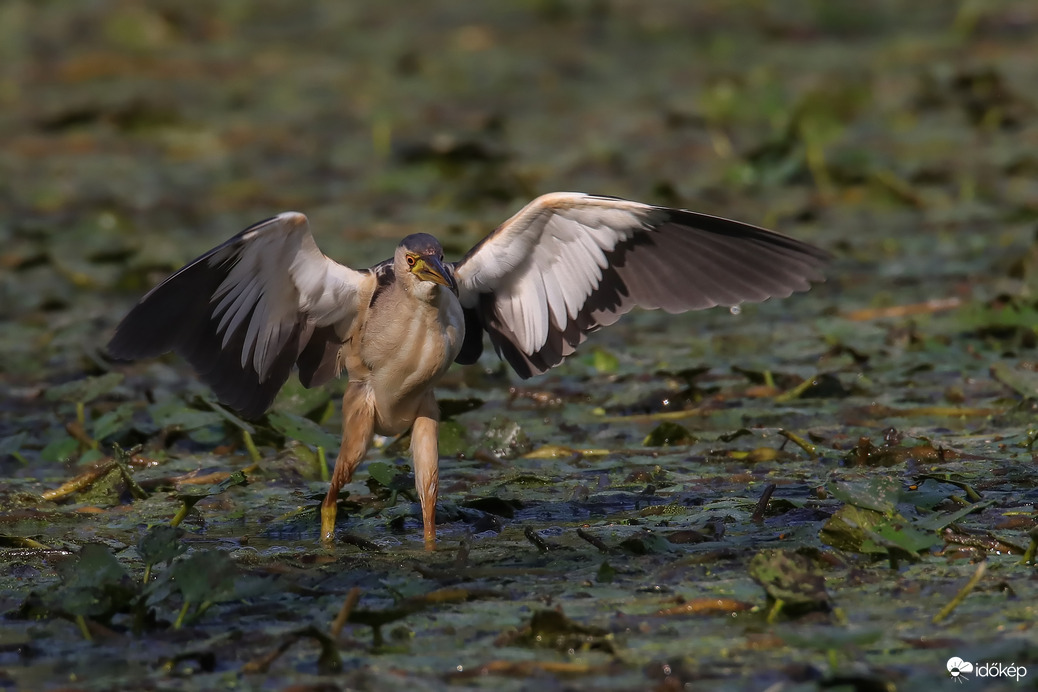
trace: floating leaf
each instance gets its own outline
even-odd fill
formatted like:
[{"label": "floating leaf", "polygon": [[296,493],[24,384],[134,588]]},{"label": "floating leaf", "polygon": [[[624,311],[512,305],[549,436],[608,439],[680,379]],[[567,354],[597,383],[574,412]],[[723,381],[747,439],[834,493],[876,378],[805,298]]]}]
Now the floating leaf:
[{"label": "floating leaf", "polygon": [[615,355],[604,349],[595,347],[592,351],[592,365],[597,372],[606,374],[616,372],[619,367],[619,360]]},{"label": "floating leaf", "polygon": [[106,621],[117,613],[128,609],[136,597],[135,585],[124,568],[107,547],[98,543],[86,543],[76,560],[62,564],[59,570],[62,580],[62,587],[49,593],[47,599],[51,606],[68,614]]},{"label": "floating leaf", "polygon": [[572,621],[563,614],[561,610],[542,610],[534,613],[528,625],[513,634],[499,638],[498,645],[517,645],[541,648],[550,648],[560,651],[576,651],[597,650],[613,654],[615,647],[612,637],[605,629],[585,625]]},{"label": "floating leaf", "polygon": [[529,452],[532,448],[529,438],[516,421],[495,416],[487,424],[478,446],[489,450],[491,454],[503,459],[512,459]]},{"label": "floating leaf", "polygon": [[156,424],[163,428],[171,428],[189,431],[211,426],[221,426],[225,419],[218,413],[214,411],[204,411],[188,408],[182,402],[175,402],[151,406],[150,411],[151,415]]},{"label": "floating leaf", "polygon": [[931,515],[923,518],[916,522],[916,526],[921,529],[932,531],[938,531],[954,523],[958,522],[970,514],[980,511],[995,504],[995,500],[986,500],[975,504],[969,505],[953,512]]},{"label": "floating leaf", "polygon": [[81,444],[73,438],[66,435],[62,435],[52,440],[40,451],[40,456],[44,461],[53,462],[66,462],[77,456]]},{"label": "floating leaf", "polygon": [[48,401],[64,401],[76,403],[87,403],[106,394],[123,382],[124,376],[120,373],[111,372],[100,376],[84,378],[48,388],[45,395]]},{"label": "floating leaf", "polygon": [[522,508],[522,503],[516,500],[507,500],[494,496],[478,498],[459,503],[461,506],[478,510],[506,518],[513,518],[516,510]]},{"label": "floating leaf", "polygon": [[268,416],[268,422],[274,429],[289,438],[317,447],[322,447],[326,449],[337,449],[340,443],[339,437],[328,432],[312,420],[290,413],[282,411],[273,411]]},{"label": "floating leaf", "polygon": [[176,561],[169,571],[170,579],[185,600],[195,604],[227,600],[235,596],[235,581],[238,576],[238,569],[226,552],[217,550],[206,550],[193,553],[184,559]]},{"label": "floating leaf", "polygon": [[651,447],[690,445],[696,442],[697,438],[693,435],[684,427],[679,424],[669,421],[664,421],[648,434],[642,443],[644,446]]},{"label": "floating leaf", "polygon": [[135,411],[135,406],[129,403],[125,403],[114,409],[103,414],[91,422],[91,434],[94,439],[99,441],[116,434],[124,432],[131,427],[132,421]]},{"label": "floating leaf", "polygon": [[158,563],[170,561],[187,551],[187,546],[182,543],[181,539],[185,532],[181,529],[166,525],[155,525],[137,542],[137,550],[145,564],[149,567]]},{"label": "floating leaf", "polygon": [[823,542],[838,549],[869,554],[890,554],[893,558],[902,557],[914,558],[915,554],[943,542],[935,532],[918,527],[903,517],[851,505],[845,505],[836,512],[821,529],[820,537]]},{"label": "floating leaf", "polygon": [[815,561],[809,557],[790,550],[773,549],[761,551],[752,558],[749,568],[749,575],[763,587],[770,601],[781,602],[786,610],[794,614],[816,610],[828,610],[830,606],[830,597],[826,590],[824,577]]},{"label": "floating leaf", "polygon": [[0,438],[0,458],[11,456],[15,456],[19,454],[22,447],[29,438],[29,434],[23,431],[4,437]]},{"label": "floating leaf", "polygon": [[852,483],[839,481],[830,484],[829,490],[835,498],[848,504],[867,509],[888,513],[893,512],[899,500],[902,488],[899,480],[890,476],[875,476],[865,481]]},{"label": "floating leaf", "polygon": [[401,484],[401,479],[407,474],[397,466],[383,462],[372,462],[368,467],[369,483],[374,483],[382,486],[387,489],[393,489]]},{"label": "floating leaf", "polygon": [[933,546],[943,543],[942,539],[933,531],[923,530],[906,520],[896,520],[887,518],[873,527],[874,536],[870,535],[861,547],[861,552],[868,553],[880,552],[884,549],[888,551],[892,548],[898,548],[907,553],[914,554],[928,549]]},{"label": "floating leaf", "polygon": [[467,432],[466,427],[454,420],[442,421],[439,425],[439,435],[438,439],[439,453],[441,457],[445,456],[450,457],[456,456],[466,451],[469,446],[467,440]]},{"label": "floating leaf", "polygon": [[202,499],[225,492],[229,488],[240,485],[245,485],[249,482],[244,472],[240,470],[230,474],[223,480],[204,489],[195,489],[187,493],[178,493],[177,497],[183,504],[179,512],[171,521],[172,526],[178,526],[190,509]]},{"label": "floating leaf", "polygon": [[628,538],[622,541],[619,547],[632,554],[640,555],[666,553],[672,551],[673,547],[667,539],[660,535],[645,532]]}]

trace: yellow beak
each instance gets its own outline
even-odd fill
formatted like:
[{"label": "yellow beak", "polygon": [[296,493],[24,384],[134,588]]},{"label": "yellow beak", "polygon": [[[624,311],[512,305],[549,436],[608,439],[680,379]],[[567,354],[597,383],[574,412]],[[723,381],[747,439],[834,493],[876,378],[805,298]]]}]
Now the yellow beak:
[{"label": "yellow beak", "polygon": [[431,257],[419,258],[411,268],[411,272],[419,279],[425,281],[430,281],[449,288],[452,292],[456,292],[456,284],[451,275],[437,258],[430,256]]}]

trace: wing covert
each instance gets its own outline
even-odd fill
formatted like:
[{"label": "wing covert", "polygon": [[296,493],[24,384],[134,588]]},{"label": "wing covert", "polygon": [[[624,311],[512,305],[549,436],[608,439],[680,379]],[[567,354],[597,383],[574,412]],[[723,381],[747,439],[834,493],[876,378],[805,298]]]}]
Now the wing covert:
[{"label": "wing covert", "polygon": [[371,272],[354,270],[331,260],[318,250],[304,215],[289,211],[250,227],[183,267],[146,294],[121,322],[108,346],[108,353],[118,359],[135,359],[175,351],[191,363],[222,401],[249,417],[262,415],[288,377],[293,365],[299,362],[300,378],[306,386],[317,385],[335,375],[335,355],[356,314],[361,293],[375,283]]},{"label": "wing covert", "polygon": [[[824,280],[822,269],[829,257],[825,252],[799,240],[755,226],[695,212],[653,206],[617,198],[574,193],[553,193],[537,198],[483,240],[454,266],[460,298],[470,321],[479,320],[500,355],[524,378],[546,371],[571,354],[590,332],[613,323],[635,307],[664,310],[671,313],[760,301],[809,289],[811,282]],[[472,353],[471,335],[466,337],[467,353]]]}]

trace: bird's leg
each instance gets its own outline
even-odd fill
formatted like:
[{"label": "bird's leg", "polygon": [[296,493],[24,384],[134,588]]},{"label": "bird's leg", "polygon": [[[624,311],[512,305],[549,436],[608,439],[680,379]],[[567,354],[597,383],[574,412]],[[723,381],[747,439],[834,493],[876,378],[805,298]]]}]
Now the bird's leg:
[{"label": "bird's leg", "polygon": [[420,405],[412,430],[411,448],[415,473],[415,483],[422,510],[425,546],[426,550],[434,550],[436,533],[435,520],[436,504],[438,492],[438,432],[439,410],[433,393],[429,392]]},{"label": "bird's leg", "polygon": [[363,386],[352,383],[347,387],[343,397],[343,439],[331,479],[329,488],[321,508],[321,537],[324,542],[334,541],[334,528],[337,510],[337,501],[339,492],[342,486],[351,480],[353,472],[363,459],[370,445],[373,433],[375,414],[374,403]]}]

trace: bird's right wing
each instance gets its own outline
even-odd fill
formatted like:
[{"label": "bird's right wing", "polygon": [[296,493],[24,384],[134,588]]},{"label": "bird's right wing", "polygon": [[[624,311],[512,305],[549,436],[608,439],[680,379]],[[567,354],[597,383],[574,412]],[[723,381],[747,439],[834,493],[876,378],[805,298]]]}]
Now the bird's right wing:
[{"label": "bird's right wing", "polygon": [[597,328],[611,324],[635,306],[674,313],[782,297],[808,289],[812,281],[823,281],[822,269],[829,254],[802,241],[755,226],[691,211],[659,207],[617,198],[575,193],[552,193],[536,198],[484,239],[453,267],[466,317],[466,340],[458,362],[474,362],[482,347],[480,327],[488,332],[497,351],[524,378],[556,366]]},{"label": "bird's right wing", "polygon": [[358,312],[360,302],[374,290],[377,276],[370,270],[358,271],[332,261],[318,249],[303,213],[287,212],[254,225],[180,269],[145,295],[122,321],[108,346],[108,354],[119,359],[136,359],[174,351],[189,361],[222,401],[249,418],[264,413],[288,377],[293,365],[299,363],[301,381],[308,387],[322,383],[337,373],[336,355]]}]

